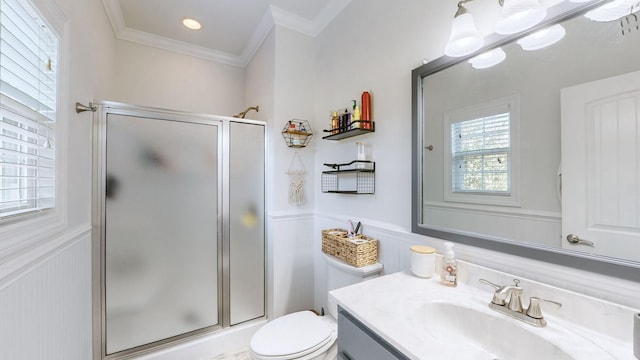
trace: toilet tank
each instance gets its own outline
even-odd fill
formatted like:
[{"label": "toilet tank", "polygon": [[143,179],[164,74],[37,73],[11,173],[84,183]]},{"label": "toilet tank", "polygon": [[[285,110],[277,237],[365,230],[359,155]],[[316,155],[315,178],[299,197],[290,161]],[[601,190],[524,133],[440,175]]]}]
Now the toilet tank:
[{"label": "toilet tank", "polygon": [[[383,269],[383,264],[377,263],[358,268],[348,264],[332,256],[322,253],[325,264],[325,282],[327,295],[329,291],[339,288],[357,283],[380,276]],[[329,314],[334,318],[337,319],[337,305],[327,296],[327,305]]]}]

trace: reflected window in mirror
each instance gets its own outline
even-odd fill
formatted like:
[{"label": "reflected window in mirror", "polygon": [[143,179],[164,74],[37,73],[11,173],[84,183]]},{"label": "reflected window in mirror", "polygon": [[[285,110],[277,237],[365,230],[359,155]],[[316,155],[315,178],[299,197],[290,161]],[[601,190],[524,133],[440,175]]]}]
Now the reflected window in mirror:
[{"label": "reflected window in mirror", "polygon": [[445,169],[451,169],[445,172],[445,201],[494,205],[519,206],[518,186],[511,186],[518,183],[519,173],[513,163],[518,163],[518,125],[519,113],[517,96],[482,103],[470,107],[444,112],[445,146]]}]

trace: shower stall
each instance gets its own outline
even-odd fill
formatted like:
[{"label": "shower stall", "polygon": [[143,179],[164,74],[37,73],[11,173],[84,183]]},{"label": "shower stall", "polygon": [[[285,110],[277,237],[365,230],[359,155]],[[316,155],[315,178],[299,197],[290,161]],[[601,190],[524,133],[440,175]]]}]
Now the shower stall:
[{"label": "shower stall", "polygon": [[265,316],[265,173],[266,135],[264,122],[217,116],[192,114],[106,102],[99,105],[94,117],[93,230],[94,356],[103,359],[124,358],[184,340],[199,334],[206,334]]}]

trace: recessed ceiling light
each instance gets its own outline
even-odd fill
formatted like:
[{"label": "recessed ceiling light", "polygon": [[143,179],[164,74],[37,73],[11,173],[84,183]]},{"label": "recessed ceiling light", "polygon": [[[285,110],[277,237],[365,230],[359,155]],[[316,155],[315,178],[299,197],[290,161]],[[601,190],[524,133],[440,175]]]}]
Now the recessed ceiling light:
[{"label": "recessed ceiling light", "polygon": [[188,28],[192,30],[199,30],[203,27],[202,26],[197,20],[190,18],[184,18],[182,21],[183,25]]}]

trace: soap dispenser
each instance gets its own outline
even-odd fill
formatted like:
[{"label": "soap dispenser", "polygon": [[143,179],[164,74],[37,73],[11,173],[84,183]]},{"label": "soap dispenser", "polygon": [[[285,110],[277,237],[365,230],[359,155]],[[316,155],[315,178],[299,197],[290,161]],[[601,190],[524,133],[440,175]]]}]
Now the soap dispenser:
[{"label": "soap dispenser", "polygon": [[454,244],[450,242],[445,242],[445,250],[442,261],[441,278],[441,283],[444,285],[453,287],[457,286],[457,262],[453,248]]}]

